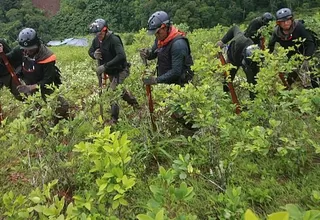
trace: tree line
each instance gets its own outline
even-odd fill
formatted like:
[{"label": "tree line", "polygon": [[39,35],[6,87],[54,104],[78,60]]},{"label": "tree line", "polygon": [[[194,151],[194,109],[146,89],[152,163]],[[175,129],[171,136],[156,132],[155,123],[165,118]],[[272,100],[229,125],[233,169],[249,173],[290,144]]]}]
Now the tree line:
[{"label": "tree line", "polygon": [[211,28],[218,24],[225,25],[230,25],[234,23],[240,23],[260,15],[264,12],[268,11],[274,14],[280,7],[289,7],[295,10],[302,10],[320,6],[320,0],[270,0],[266,1],[254,0],[196,0],[192,1],[188,0],[96,0],[61,0],[61,8],[57,15],[50,18],[46,18],[43,12],[32,5],[31,0],[2,0],[0,7],[0,37],[8,39],[10,42],[15,41],[20,30],[24,27],[32,27],[36,29],[44,41],[52,39],[60,39],[73,36],[82,36],[88,34],[88,24],[97,18],[104,18],[108,23],[110,28],[118,32],[133,32],[147,26],[148,17],[154,12],[158,10],[163,10],[168,12],[175,24],[184,24],[191,30],[201,28]]}]

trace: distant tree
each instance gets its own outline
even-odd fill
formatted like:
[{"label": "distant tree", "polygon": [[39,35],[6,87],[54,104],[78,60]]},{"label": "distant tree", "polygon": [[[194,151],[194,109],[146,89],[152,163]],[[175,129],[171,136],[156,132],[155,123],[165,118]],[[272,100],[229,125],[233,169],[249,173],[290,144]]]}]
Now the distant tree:
[{"label": "distant tree", "polygon": [[246,20],[250,20],[255,16],[260,15],[264,12],[268,11],[274,14],[280,7],[290,7],[294,11],[297,9],[320,6],[320,0],[271,0],[267,1],[251,0],[196,0],[192,1],[188,0],[116,0],[61,0],[61,8],[58,14],[49,19],[45,18],[43,12],[33,7],[31,0],[1,0],[0,9],[0,37],[4,36],[8,37],[11,41],[15,39],[21,28],[27,26],[32,27],[38,30],[45,40],[52,38],[59,39],[72,36],[88,34],[88,26],[95,18],[102,18],[106,20],[111,30],[118,32],[128,32],[137,31],[143,28],[147,27],[147,21],[150,15],[156,11],[163,10],[169,14],[175,24],[185,23],[192,30],[198,28],[209,28],[219,24],[228,26],[234,23],[240,23]]}]

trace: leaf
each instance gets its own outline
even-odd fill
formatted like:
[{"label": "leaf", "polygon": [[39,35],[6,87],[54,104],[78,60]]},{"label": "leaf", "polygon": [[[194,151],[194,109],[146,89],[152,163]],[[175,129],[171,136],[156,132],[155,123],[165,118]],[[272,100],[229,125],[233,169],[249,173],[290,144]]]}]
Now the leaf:
[{"label": "leaf", "polygon": [[50,206],[50,208],[44,207],[43,210],[43,214],[47,216],[54,216],[58,213],[56,213],[56,209],[55,208]]},{"label": "leaf", "polygon": [[105,184],[100,185],[99,190],[99,192],[101,192],[107,187],[108,183],[103,183]]},{"label": "leaf", "polygon": [[185,162],[185,161],[182,155],[180,153],[179,155],[179,159],[183,162]]},{"label": "leaf", "polygon": [[152,185],[148,187],[150,188],[150,189],[153,194],[156,195],[161,193],[161,189],[158,187],[154,185]]},{"label": "leaf", "polygon": [[80,196],[76,195],[72,197],[74,198],[73,199],[77,201],[83,201],[83,198]]},{"label": "leaf", "polygon": [[66,214],[68,215],[66,216],[71,216],[73,212],[73,203],[70,203],[67,208]]},{"label": "leaf", "polygon": [[123,173],[122,169],[118,167],[116,167],[112,168],[112,171],[111,171],[113,175],[119,178],[122,178],[123,177]]},{"label": "leaf", "polygon": [[269,215],[268,216],[267,220],[289,220],[289,213],[287,212],[275,212],[277,213],[273,213]]},{"label": "leaf", "polygon": [[187,168],[188,172],[189,173],[193,173],[193,168],[191,164],[188,164]]},{"label": "leaf", "polygon": [[164,209],[161,209],[156,215],[155,220],[164,220]]},{"label": "leaf", "polygon": [[41,201],[40,197],[36,197],[36,196],[28,199],[32,200],[31,201],[37,204],[41,202]]},{"label": "leaf", "polygon": [[112,203],[112,209],[114,209],[114,210],[118,208],[120,204],[121,203],[117,200],[113,202]]},{"label": "leaf", "polygon": [[87,210],[91,211],[91,203],[90,202],[86,202],[84,205]]},{"label": "leaf", "polygon": [[139,214],[138,216],[137,214],[137,218],[140,220],[154,220],[154,219],[147,215],[143,214]]},{"label": "leaf", "polygon": [[278,127],[281,123],[281,121],[278,121],[274,119],[269,119],[269,121],[270,125],[274,128]]},{"label": "leaf", "polygon": [[247,209],[246,213],[244,215],[244,219],[247,220],[259,220],[259,218],[250,210],[252,209]]},{"label": "leaf", "polygon": [[185,182],[183,182],[180,184],[180,188],[176,189],[175,191],[175,195],[177,199],[182,200],[188,192],[188,190],[187,186]]},{"label": "leaf", "polygon": [[285,208],[289,213],[291,218],[296,219],[302,219],[303,215],[302,211],[297,206],[293,204],[287,204],[285,207]]},{"label": "leaf", "polygon": [[123,195],[122,194],[118,194],[114,196],[113,200],[116,200],[123,197]]},{"label": "leaf", "polygon": [[114,188],[118,193],[123,194],[125,193],[125,190],[122,189],[119,184],[115,184],[114,187]]},{"label": "leaf", "polygon": [[114,184],[109,184],[107,188],[107,192],[109,193],[113,191],[114,191]]},{"label": "leaf", "polygon": [[63,215],[62,214],[55,220],[64,220],[65,219]]},{"label": "leaf", "polygon": [[135,178],[129,178],[128,180],[128,178],[125,174],[122,178],[122,182],[125,189],[129,189],[133,187],[135,184]]},{"label": "leaf", "polygon": [[179,178],[182,179],[186,179],[187,178],[187,174],[185,172],[181,172],[183,173],[180,173]]},{"label": "leaf", "polygon": [[39,205],[35,205],[37,206],[33,207],[33,211],[34,210],[39,213],[42,213],[43,211],[44,206]]},{"label": "leaf", "polygon": [[19,212],[18,215],[20,217],[23,219],[28,219],[29,217],[29,212],[25,211],[27,212]]},{"label": "leaf", "polygon": [[164,167],[160,166],[159,168],[159,172],[162,177],[164,177],[166,174],[166,169],[165,171]]},{"label": "leaf", "polygon": [[320,211],[318,210],[311,210],[307,211],[303,217],[303,220],[316,220],[320,219]]},{"label": "leaf", "polygon": [[120,204],[126,206],[128,205],[128,203],[124,198],[120,198],[119,201]]}]

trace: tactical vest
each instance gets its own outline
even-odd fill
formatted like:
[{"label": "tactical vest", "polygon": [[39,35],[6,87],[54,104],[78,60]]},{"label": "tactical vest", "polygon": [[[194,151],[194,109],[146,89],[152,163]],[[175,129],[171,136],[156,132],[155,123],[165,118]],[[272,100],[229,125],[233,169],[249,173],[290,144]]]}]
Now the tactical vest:
[{"label": "tactical vest", "polygon": [[182,36],[179,36],[175,38],[164,47],[160,48],[157,53],[158,60],[157,69],[158,76],[160,76],[172,69],[172,63],[171,48],[173,43],[178,40],[182,39],[186,40],[188,47],[189,53],[185,60],[184,65],[182,69],[181,77],[169,83],[177,84],[181,85],[191,80],[189,75],[189,71],[191,71],[192,73],[191,79],[193,77],[193,73],[190,68],[190,67],[193,63],[193,60],[191,55],[191,51],[188,39]]}]

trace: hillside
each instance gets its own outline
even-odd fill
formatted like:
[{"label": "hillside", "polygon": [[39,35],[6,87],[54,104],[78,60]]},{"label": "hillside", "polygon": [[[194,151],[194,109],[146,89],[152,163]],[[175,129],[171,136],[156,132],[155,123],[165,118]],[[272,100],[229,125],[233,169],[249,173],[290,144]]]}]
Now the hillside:
[{"label": "hillside", "polygon": [[[152,129],[145,88],[141,80],[143,73],[151,74],[156,66],[153,60],[147,68],[141,61],[137,50],[153,45],[154,37],[147,35],[145,28],[138,32],[121,34],[132,70],[124,85],[138,98],[141,109],[136,110],[126,104],[121,98],[122,91],[120,87],[114,92],[110,91],[108,82],[101,95],[95,72],[96,62],[89,57],[85,47],[51,47],[58,57],[58,65],[62,73],[63,84],[45,103],[39,95],[29,97],[24,103],[15,101],[7,89],[1,89],[1,104],[5,118],[0,128],[1,163],[0,174],[2,201],[0,207],[1,216],[5,219],[219,219],[259,219],[286,219],[298,219],[318,219],[320,200],[320,171],[319,167],[320,137],[320,89],[303,90],[298,81],[291,90],[286,91],[277,73],[293,68],[295,63],[286,61],[285,50],[277,49],[277,57],[264,51],[264,58],[258,77],[258,85],[254,88],[258,95],[254,101],[250,101],[247,92],[251,89],[246,82],[244,73],[239,71],[234,84],[243,111],[238,115],[229,95],[222,91],[223,72],[229,69],[230,65],[222,66],[216,56],[219,50],[215,45],[229,27],[218,25],[210,29],[197,29],[188,32],[196,74],[193,82],[183,87],[157,84],[151,87],[155,110],[154,114],[157,131]],[[71,120],[60,120],[56,125],[52,117],[58,95],[63,95],[71,104]],[[119,124],[111,127],[105,126],[104,121],[109,115],[109,104],[113,101],[119,102],[121,107]],[[177,109],[186,112],[186,120],[193,122],[197,130],[192,132],[171,119],[170,115]],[[311,18],[313,28],[320,27],[319,14]],[[270,213],[282,211],[267,217]]]}]

